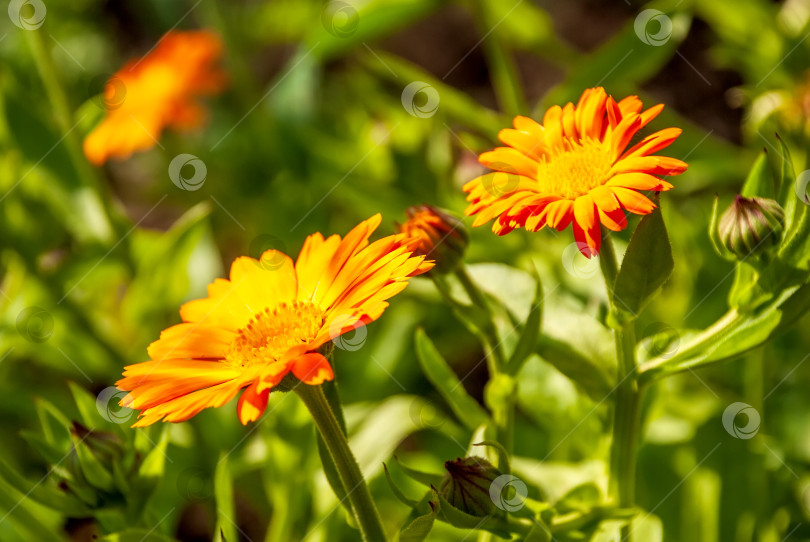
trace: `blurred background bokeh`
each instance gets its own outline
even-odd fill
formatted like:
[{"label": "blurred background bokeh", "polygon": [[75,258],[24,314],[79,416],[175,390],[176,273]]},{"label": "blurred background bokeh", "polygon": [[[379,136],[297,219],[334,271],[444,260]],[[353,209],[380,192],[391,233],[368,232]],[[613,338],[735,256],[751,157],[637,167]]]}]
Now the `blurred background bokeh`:
[{"label": "blurred background bokeh", "polygon": [[[54,476],[71,476],[47,432],[58,420],[91,424],[93,397],[107,398],[124,365],[146,360],[146,347],[165,327],[179,321],[178,305],[205,293],[205,284],[226,272],[232,258],[276,247],[294,255],[310,232],[344,233],[360,220],[381,211],[384,232],[392,232],[408,206],[427,202],[461,213],[465,206],[461,185],[481,172],[475,155],[496,145],[496,134],[517,114],[540,116],[547,106],[576,100],[584,88],[600,85],[616,98],[637,93],[647,105],[667,104],[649,130],[678,125],[684,132],[668,153],[691,164],[662,202],[676,261],[674,276],[639,320],[639,336],[707,326],[725,311],[733,266],[713,253],[706,233],[714,194],[729,202],[760,150],[779,156],[775,131],[789,144],[798,171],[804,171],[810,116],[810,1],[684,0],[667,2],[496,0],[302,0],[176,1],[47,0],[43,24],[28,30],[3,17],[0,30],[0,275],[0,541],[78,539],[130,529],[156,540],[204,541],[233,532],[233,540],[358,540],[320,471],[313,430],[300,402],[276,393],[262,421],[241,427],[232,406],[204,412],[190,422],[124,442],[140,455],[156,448],[153,496],[136,513],[118,516],[114,508],[130,498],[94,488],[100,512],[80,517],[43,506],[38,490],[60,491]],[[743,360],[694,372],[656,385],[648,397],[638,476],[638,502],[667,541],[701,542],[810,540],[810,364],[802,364],[810,351],[807,317],[791,333]],[[515,451],[520,471],[549,498],[602,472],[606,455],[612,343],[603,322],[606,300],[598,270],[571,250],[571,232],[514,233],[499,239],[486,226],[472,231],[467,260],[482,284],[524,318],[534,293],[530,273],[537,266],[546,291],[545,332],[585,353],[572,363],[533,356],[521,373]],[[394,453],[407,464],[438,472],[444,461],[464,455],[471,434],[457,423],[420,370],[412,344],[417,325],[425,328],[473,396],[481,401],[487,374],[480,346],[443,304],[430,281],[419,278],[351,349],[336,350],[335,364],[353,443],[389,530],[396,531],[410,512],[396,500],[380,473]],[[104,114],[104,82],[128,60],[145,55],[169,29],[213,29],[223,40],[228,89],[206,101],[209,118],[204,128],[188,133],[166,132],[153,149],[97,168],[76,158],[76,147]],[[753,405],[762,416],[757,439],[734,439],[720,423],[723,410],[737,400]],[[183,152],[200,158],[208,172],[202,186],[183,191],[167,175],[171,160]],[[123,435],[135,417],[109,404],[96,410]],[[438,524],[429,540],[461,541],[468,533]],[[43,54],[53,60],[50,83],[37,68]],[[396,482],[415,493],[420,489],[392,469]],[[48,92],[53,84],[64,90],[66,104]],[[621,250],[635,221],[616,238]],[[63,105],[71,121],[58,120]]]}]

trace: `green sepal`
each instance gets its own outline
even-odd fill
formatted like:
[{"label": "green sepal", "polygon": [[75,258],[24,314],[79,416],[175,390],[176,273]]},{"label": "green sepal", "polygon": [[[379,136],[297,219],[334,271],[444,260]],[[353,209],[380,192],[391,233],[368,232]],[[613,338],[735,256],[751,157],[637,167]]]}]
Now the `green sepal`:
[{"label": "green sepal", "polygon": [[440,474],[429,473],[408,467],[401,463],[396,455],[393,458],[397,464],[403,471],[407,475],[414,480],[428,487],[437,486],[441,483],[443,476]]},{"label": "green sepal", "polygon": [[768,166],[767,151],[765,149],[758,157],[748,175],[741,191],[741,195],[747,198],[759,197],[766,198],[775,199],[778,192],[772,173]]},{"label": "green sepal", "polygon": [[401,502],[406,505],[412,507],[416,507],[418,503],[414,500],[407,497],[397,486],[394,482],[387,466],[384,462],[383,465],[385,477],[392,491],[397,498]]}]

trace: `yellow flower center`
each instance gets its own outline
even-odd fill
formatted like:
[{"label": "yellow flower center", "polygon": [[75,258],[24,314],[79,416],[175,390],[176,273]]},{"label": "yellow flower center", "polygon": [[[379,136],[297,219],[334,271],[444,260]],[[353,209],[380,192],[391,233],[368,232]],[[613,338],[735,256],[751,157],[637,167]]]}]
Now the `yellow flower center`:
[{"label": "yellow flower center", "polygon": [[607,174],[612,166],[610,146],[600,141],[588,139],[577,141],[566,139],[563,143],[563,147],[554,150],[552,155],[544,157],[540,163],[537,172],[537,181],[540,186],[540,193],[558,196],[562,198],[572,199],[585,194],[595,187],[603,185],[607,180]]},{"label": "yellow flower center", "polygon": [[314,339],[323,326],[324,316],[320,308],[310,302],[295,301],[289,304],[283,303],[271,310],[267,308],[253,317],[246,326],[239,330],[237,337],[230,346],[226,361],[235,366],[245,368],[250,366],[271,364],[280,360],[293,347],[308,343]]}]

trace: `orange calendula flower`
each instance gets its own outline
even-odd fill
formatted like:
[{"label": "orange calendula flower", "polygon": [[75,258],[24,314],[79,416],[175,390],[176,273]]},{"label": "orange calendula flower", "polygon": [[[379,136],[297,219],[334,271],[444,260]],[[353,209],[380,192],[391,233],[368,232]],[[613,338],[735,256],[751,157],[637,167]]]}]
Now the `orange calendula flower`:
[{"label": "orange calendula flower", "polygon": [[415,240],[415,252],[436,261],[434,272],[449,272],[461,261],[468,243],[468,234],[463,224],[458,218],[431,205],[411,206],[407,211],[408,218],[405,223],[397,225],[400,232]]},{"label": "orange calendula flower", "polygon": [[237,258],[232,265],[229,279],[218,279],[208,287],[208,297],[186,303],[180,311],[183,322],[166,329],[147,350],[151,360],[126,367],[117,388],[130,392],[121,404],[141,411],[135,426],[146,426],[161,420],[175,422],[187,420],[205,408],[224,406],[244,388],[237,405],[238,416],[243,424],[257,419],[265,411],[270,391],[290,373],[303,384],[316,385],[333,378],[332,366],[318,349],[330,340],[379,318],[388,305],[387,300],[404,289],[410,277],[426,272],[434,265],[424,257],[413,254],[413,242],[400,233],[369,243],[369,238],[382,221],[379,214],[358,225],[345,237],[314,234],[307,238],[296,261],[275,250],[266,251],[259,260],[248,257]]},{"label": "orange calendula flower", "polygon": [[577,105],[553,106],[545,113],[542,125],[527,117],[519,116],[514,119],[514,129],[503,129],[498,138],[506,145],[480,155],[479,162],[495,171],[470,181],[463,188],[470,203],[466,215],[477,215],[473,226],[479,226],[497,217],[491,229],[502,236],[518,227],[537,232],[547,225],[561,231],[571,224],[580,252],[589,258],[598,254],[601,240],[600,224],[613,231],[620,231],[627,226],[625,211],[643,215],[651,212],[656,207],[641,191],[668,191],[673,185],[659,177],[683,173],[688,165],[679,159],[652,155],[671,144],[681,133],[680,128],[667,128],[651,134],[628,149],[632,137],[662,111],[663,104],[642,111],[642,103],[635,95],[617,102],[600,87],[585,90]]},{"label": "orange calendula flower", "polygon": [[205,111],[198,101],[198,97],[220,92],[225,84],[225,74],[215,65],[221,55],[222,45],[220,39],[210,31],[170,31],[158,43],[156,47],[141,59],[130,61],[110,78],[105,88],[106,116],[84,141],[84,153],[92,164],[101,165],[110,157],[126,158],[135,152],[152,148],[166,127],[182,130],[197,128],[205,118]]}]

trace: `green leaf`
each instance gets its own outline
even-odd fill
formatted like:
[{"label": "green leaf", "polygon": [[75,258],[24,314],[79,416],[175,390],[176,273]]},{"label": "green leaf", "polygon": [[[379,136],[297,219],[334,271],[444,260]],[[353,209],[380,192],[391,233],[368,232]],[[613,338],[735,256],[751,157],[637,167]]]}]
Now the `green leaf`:
[{"label": "green leaf", "polygon": [[393,480],[387,467],[384,463],[383,466],[385,477],[388,483],[396,497],[404,504],[413,507],[417,506],[417,501],[411,499],[406,496],[396,485]]},{"label": "green leaf", "polygon": [[588,394],[594,401],[600,401],[608,394],[614,385],[615,378],[609,374],[608,369],[605,364],[581,352],[571,344],[543,334],[540,338],[536,353],[544,360],[552,365]]},{"label": "green leaf", "polygon": [[214,479],[216,514],[217,519],[214,538],[215,542],[234,542],[239,540],[236,523],[236,518],[231,475],[228,465],[228,455],[222,452],[216,467]]},{"label": "green leaf", "polygon": [[0,459],[0,479],[20,493],[30,499],[42,505],[55,510],[63,514],[78,517],[92,514],[90,510],[79,501],[63,491],[51,486],[46,479],[35,482],[29,482],[19,475],[16,470]]},{"label": "green leaf", "polygon": [[539,277],[535,273],[536,285],[536,290],[529,315],[525,322],[524,326],[517,344],[512,354],[506,363],[505,372],[513,376],[517,374],[525,361],[534,352],[540,335],[543,312],[543,291],[542,284]]},{"label": "green leaf", "polygon": [[154,529],[149,530],[145,529],[129,529],[125,531],[108,535],[100,539],[103,542],[176,542],[175,538],[155,532]]},{"label": "green leaf", "polygon": [[37,397],[35,400],[35,405],[42,428],[44,438],[48,443],[61,450],[67,450],[71,443],[71,437],[69,429],[71,425],[70,421],[62,412],[49,402],[43,398]]},{"label": "green leaf", "polygon": [[[11,523],[25,536],[24,540],[48,541],[64,539],[64,533],[52,521],[48,521],[43,513],[47,511],[35,504],[34,500],[24,497],[30,492],[17,490],[11,486],[0,475],[0,516]],[[1,459],[0,465],[4,465]]]},{"label": "green leaf", "polygon": [[441,474],[434,474],[421,471],[408,467],[400,462],[397,456],[393,457],[399,467],[412,479],[429,487],[440,485],[443,477]]},{"label": "green leaf", "polygon": [[768,165],[767,152],[763,150],[755,162],[742,188],[741,195],[747,198],[760,197],[774,199],[777,192],[775,182]]},{"label": "green leaf", "polygon": [[[157,488],[160,481],[164,477],[166,458],[166,451],[169,440],[168,428],[164,423],[158,429],[157,443],[153,444],[154,438],[149,437],[148,432],[153,428],[139,429],[136,434],[136,448],[140,450],[148,446],[149,450],[139,467],[137,476],[133,482],[128,501],[127,516],[133,520],[140,517],[149,499]],[[146,446],[138,445],[143,441],[147,442]]]},{"label": "green leaf", "polygon": [[111,492],[115,487],[112,474],[92,451],[86,442],[74,434],[73,438],[74,442],[74,447],[78,456],[79,464],[82,472],[90,485],[107,492]]},{"label": "green leaf", "polygon": [[488,422],[489,417],[482,407],[471,397],[467,393],[459,379],[438,351],[423,329],[419,328],[416,332],[415,337],[417,356],[423,371],[426,376],[446,401],[458,419],[464,423],[470,430],[474,430],[480,425]]},{"label": "green leaf", "polygon": [[428,500],[428,506],[431,508],[429,513],[417,517],[401,529],[399,538],[400,542],[421,542],[426,540],[431,531],[439,510],[439,504]]},{"label": "green leaf", "polygon": [[624,257],[616,282],[613,294],[613,303],[619,312],[629,313],[632,318],[637,316],[669,277],[674,267],[671,248],[665,225],[659,207],[642,219],[633,234]]}]

